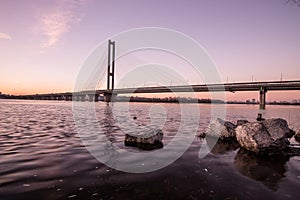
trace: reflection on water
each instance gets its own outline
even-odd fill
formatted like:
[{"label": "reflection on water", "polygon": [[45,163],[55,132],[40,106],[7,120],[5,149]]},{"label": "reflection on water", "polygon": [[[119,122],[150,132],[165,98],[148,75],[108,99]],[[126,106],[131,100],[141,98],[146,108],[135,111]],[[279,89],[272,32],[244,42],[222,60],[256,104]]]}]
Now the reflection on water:
[{"label": "reflection on water", "polygon": [[103,132],[109,139],[112,143],[115,143],[117,140],[115,135],[113,134],[120,129],[118,128],[120,127],[115,126],[115,121],[113,117],[112,108],[110,106],[106,106],[104,109],[104,116],[98,119],[100,123],[98,124],[100,125]]},{"label": "reflection on water", "polygon": [[234,163],[239,172],[244,175],[252,179],[262,182],[266,186],[275,192],[278,188],[278,185],[280,181],[284,176],[286,169],[285,165],[289,158],[288,156],[279,155],[277,156],[259,156],[245,149],[241,148],[236,155]]},{"label": "reflection on water", "polygon": [[[141,174],[130,174],[111,169],[94,158],[84,147],[75,127],[72,110],[70,102],[40,101],[26,101],[0,100],[0,199],[85,199],[264,199],[300,199],[300,157],[259,158],[243,150],[238,150],[238,146],[235,144],[218,141],[212,152],[203,159],[199,159],[198,152],[203,140],[197,138],[184,155],[167,167],[151,173]],[[163,145],[168,144],[174,137],[180,126],[180,118],[181,114],[179,104],[156,104],[161,107],[151,108],[155,104],[141,103],[131,103],[129,117],[137,116],[135,120],[124,120],[125,113],[118,113],[119,119],[114,118],[112,108],[104,103],[98,102],[96,106],[97,123],[111,142],[119,148],[139,153],[137,148],[124,146],[124,134],[118,125],[120,123],[131,132],[133,123],[138,127],[148,125],[152,119],[156,122],[164,122],[163,130],[164,134]],[[288,120],[289,124],[299,129],[300,107],[292,106],[268,106],[264,114],[264,118],[281,117]],[[227,105],[227,120],[234,122],[238,119],[247,119],[252,122],[257,116],[257,106],[239,105]],[[199,105],[201,116],[199,124],[199,133],[206,129],[210,120],[210,105]],[[127,163],[136,162],[136,157],[126,157]],[[107,145],[107,152],[98,152],[104,155],[111,152],[111,145]],[[92,127],[87,127],[84,122],[86,118],[82,117],[83,129],[88,130]],[[165,112],[165,116],[153,112],[160,109]],[[196,109],[198,105],[183,105]],[[114,162],[119,156],[115,155],[110,162]],[[87,134],[86,137],[92,137],[96,136]],[[187,131],[191,127],[187,124]],[[262,183],[267,187],[261,187]]]},{"label": "reflection on water", "polygon": [[[230,151],[234,151],[238,149],[240,146],[238,142],[237,141],[229,140],[225,141],[220,139],[214,144],[214,139],[210,137],[206,137],[206,140],[209,146],[210,142],[211,143],[215,145],[212,147],[211,152],[212,153],[216,155],[220,154],[224,154]],[[211,142],[209,141],[212,140]]]}]

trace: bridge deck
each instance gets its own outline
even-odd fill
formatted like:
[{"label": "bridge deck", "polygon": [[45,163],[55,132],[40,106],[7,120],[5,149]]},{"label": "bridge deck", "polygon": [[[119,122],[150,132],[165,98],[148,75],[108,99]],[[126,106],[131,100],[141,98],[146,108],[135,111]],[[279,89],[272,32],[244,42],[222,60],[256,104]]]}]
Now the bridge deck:
[{"label": "bridge deck", "polygon": [[149,87],[129,88],[119,89],[115,89],[114,92],[118,94],[135,93],[155,93],[178,92],[213,92],[228,91],[232,92],[241,91],[260,91],[261,87],[268,91],[275,90],[300,90],[300,81],[276,81],[271,82],[253,82],[237,83],[215,84],[190,85],[174,86],[167,86]]},{"label": "bridge deck", "polygon": [[[227,91],[231,92],[244,91],[259,91],[262,87],[265,91],[284,90],[300,90],[300,80],[296,80],[292,81],[280,81],[258,82],[244,82],[236,83],[214,84],[188,85],[172,86],[164,86],[146,87],[128,88],[118,89],[114,89],[113,92],[117,94],[140,93],[157,93],[180,92],[214,92]],[[103,94],[110,91],[104,90],[87,90],[78,92],[54,93],[43,94],[27,95],[20,95],[19,98],[44,97],[50,97],[57,96],[55,97],[78,95],[88,95],[99,94],[97,95]]]}]

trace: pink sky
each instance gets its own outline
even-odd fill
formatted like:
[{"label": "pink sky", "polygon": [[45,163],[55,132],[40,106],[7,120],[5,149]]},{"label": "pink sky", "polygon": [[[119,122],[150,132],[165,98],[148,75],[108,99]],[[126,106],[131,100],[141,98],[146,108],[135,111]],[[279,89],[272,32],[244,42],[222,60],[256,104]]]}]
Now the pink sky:
[{"label": "pink sky", "polygon": [[[300,80],[300,74],[300,19],[300,9],[292,3],[287,4],[285,0],[245,1],[230,0],[226,1],[193,0],[189,1],[160,1],[156,0],[150,1],[127,0],[129,1],[64,0],[44,1],[32,0],[22,1],[1,1],[0,12],[0,92],[11,94],[28,94],[72,91],[82,63],[96,45],[106,40],[111,36],[128,29],[144,27],[159,27],[173,29],[191,37],[203,46],[216,64],[224,82],[245,82],[253,80],[258,81],[280,80],[282,74],[283,80]],[[287,100],[300,99],[299,91],[290,92],[268,92],[266,100]],[[227,93],[227,100],[242,100],[258,98],[258,92]],[[189,79],[190,84],[197,84],[199,80]]]}]

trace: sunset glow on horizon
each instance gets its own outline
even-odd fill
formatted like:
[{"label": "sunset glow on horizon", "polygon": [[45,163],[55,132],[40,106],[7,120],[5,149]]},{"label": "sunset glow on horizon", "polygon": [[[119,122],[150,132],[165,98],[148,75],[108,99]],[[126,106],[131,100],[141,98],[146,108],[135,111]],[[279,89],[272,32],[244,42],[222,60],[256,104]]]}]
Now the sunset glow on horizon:
[{"label": "sunset glow on horizon", "polygon": [[[14,95],[70,92],[74,90],[74,85],[82,64],[89,54],[99,43],[106,42],[111,36],[130,29],[145,27],[159,27],[176,30],[192,38],[206,50],[218,69],[224,83],[229,82],[271,81],[288,80],[300,80],[300,8],[292,3],[288,3],[284,0],[250,1],[239,1],[235,0],[223,1],[170,1],[142,1],[134,0],[122,1],[68,0],[41,1],[35,0],[19,1],[13,0],[11,1],[1,1],[0,12],[0,92]],[[289,101],[300,98],[299,91],[277,92],[267,92],[267,101]],[[237,100],[258,99],[258,92],[238,92],[234,93],[226,93],[226,100]],[[187,81],[191,84],[203,84],[202,81],[191,78]],[[207,93],[200,94],[196,97],[209,97]],[[116,71],[120,70],[120,66],[116,65]]]}]

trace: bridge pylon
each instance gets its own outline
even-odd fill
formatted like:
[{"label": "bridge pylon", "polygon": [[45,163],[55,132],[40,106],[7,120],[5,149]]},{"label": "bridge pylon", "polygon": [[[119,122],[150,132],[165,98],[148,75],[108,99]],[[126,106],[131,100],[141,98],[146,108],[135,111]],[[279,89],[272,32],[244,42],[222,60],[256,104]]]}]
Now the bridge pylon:
[{"label": "bridge pylon", "polygon": [[266,97],[267,89],[262,87],[260,89],[260,103],[259,101],[260,105],[260,109],[264,110],[265,109],[266,101]]},{"label": "bridge pylon", "polygon": [[115,41],[108,40],[108,61],[107,78],[107,90],[108,91],[104,92],[104,101],[107,102],[111,102],[116,95],[117,94],[113,94],[114,86],[114,81],[115,63]]},{"label": "bridge pylon", "polygon": [[107,90],[113,90],[114,88],[114,77],[115,61],[115,41],[108,40],[108,61],[107,78]]}]

